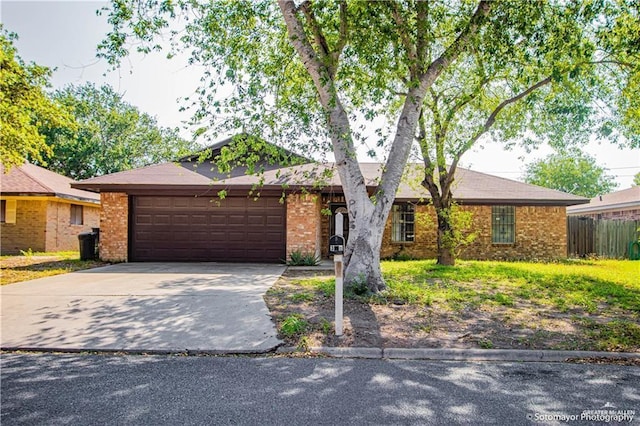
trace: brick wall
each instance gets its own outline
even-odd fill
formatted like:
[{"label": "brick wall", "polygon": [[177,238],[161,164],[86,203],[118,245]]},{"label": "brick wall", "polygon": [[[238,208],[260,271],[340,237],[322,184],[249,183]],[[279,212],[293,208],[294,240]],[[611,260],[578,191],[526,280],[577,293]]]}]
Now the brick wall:
[{"label": "brick wall", "polygon": [[47,204],[46,217],[46,251],[79,250],[79,245],[78,234],[91,231],[91,228],[99,227],[100,206],[94,206],[83,205],[83,225],[78,225],[70,224],[71,214],[71,204],[60,202],[49,201]]},{"label": "brick wall", "polygon": [[287,198],[287,216],[286,220],[287,226],[287,244],[286,248],[287,256],[292,252],[297,250],[321,255],[322,236],[321,227],[321,209],[320,196],[313,194],[290,194]]},{"label": "brick wall", "polygon": [[563,258],[567,255],[566,207],[542,206],[518,206],[515,210],[515,244],[493,244],[491,238],[491,206],[471,206],[467,208],[473,212],[475,229],[478,236],[475,242],[465,249],[461,257],[469,259],[496,260],[508,259],[513,260],[521,259],[530,260],[538,259],[543,260]]},{"label": "brick wall", "polygon": [[30,250],[42,252],[46,251],[45,233],[47,210],[47,200],[17,200],[16,209],[16,223],[1,223],[0,228],[1,237],[0,246],[1,254],[19,254],[21,250]]},{"label": "brick wall", "polygon": [[[477,235],[477,239],[462,252],[460,258],[486,260],[515,259],[553,259],[566,257],[566,212],[564,207],[530,206],[519,206],[515,207],[516,223],[515,244],[493,244],[491,232],[491,206],[463,206],[464,209],[472,211],[473,215],[474,231]],[[400,255],[405,255],[415,258],[435,258],[437,254],[435,209],[431,206],[417,205],[416,210],[415,241],[411,243],[397,243],[391,241],[391,216],[387,222],[383,236],[381,258],[390,258]],[[326,255],[326,242],[329,236],[329,216],[322,216],[323,255]],[[324,205],[328,206],[330,199],[324,199]]]},{"label": "brick wall", "polygon": [[100,234],[100,240],[99,244],[100,256],[101,260],[116,262],[127,261],[128,255],[128,220],[129,208],[128,195],[125,193],[118,193],[102,192],[101,197]]},{"label": "brick wall", "polygon": [[91,227],[99,227],[99,206],[83,206],[83,225],[70,225],[70,203],[42,199],[38,200],[18,199],[16,205],[16,223],[1,223],[1,254],[20,254],[21,249],[42,252],[49,252],[79,249],[78,234],[82,232],[91,231]]}]

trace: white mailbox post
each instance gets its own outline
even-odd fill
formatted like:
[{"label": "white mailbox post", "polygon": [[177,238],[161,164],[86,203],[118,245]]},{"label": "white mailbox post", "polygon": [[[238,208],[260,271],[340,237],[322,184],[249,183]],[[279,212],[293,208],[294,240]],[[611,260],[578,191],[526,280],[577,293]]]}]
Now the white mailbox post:
[{"label": "white mailbox post", "polygon": [[330,247],[330,253],[334,255],[335,277],[335,332],[336,336],[343,336],[343,256],[345,243],[343,235],[343,214],[338,212],[335,216],[335,235],[330,238],[329,249]]}]

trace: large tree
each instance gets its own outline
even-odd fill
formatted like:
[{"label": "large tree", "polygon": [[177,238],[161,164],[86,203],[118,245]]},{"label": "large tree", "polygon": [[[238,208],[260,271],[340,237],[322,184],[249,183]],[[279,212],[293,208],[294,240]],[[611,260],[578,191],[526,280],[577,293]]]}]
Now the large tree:
[{"label": "large tree", "polygon": [[[384,288],[379,266],[379,254],[384,227],[422,117],[424,125],[420,137],[422,152],[434,152],[438,160],[426,161],[425,187],[448,196],[453,184],[447,177],[451,171],[439,166],[453,157],[427,142],[427,128],[433,134],[438,114],[422,113],[434,99],[457,105],[479,104],[482,112],[490,111],[485,125],[478,127],[479,117],[473,118],[474,135],[491,125],[510,104],[509,99],[529,98],[527,90],[551,75],[552,80],[563,79],[548,64],[572,55],[561,42],[561,32],[554,27],[555,22],[569,23],[576,17],[572,2],[448,1],[349,2],[345,1],[272,1],[193,1],[115,0],[107,12],[113,29],[102,45],[102,54],[115,64],[133,47],[143,52],[162,48],[154,41],[166,32],[172,35],[173,51],[191,51],[191,61],[206,66],[198,99],[191,100],[195,121],[204,122],[202,132],[233,129],[262,135],[265,139],[283,141],[329,141],[348,204],[350,228],[346,251],[345,283],[365,281],[373,292]],[[361,144],[372,150],[381,147],[387,157],[375,193],[369,194],[357,161],[357,151]],[[623,28],[618,38],[610,37],[615,48],[636,34]],[[588,20],[580,19],[563,34],[574,40],[571,28],[579,28]],[[594,5],[594,13],[609,24],[606,13]],[[446,147],[459,143],[459,137],[447,136]],[[455,118],[461,129],[469,114]],[[428,181],[436,168],[441,172],[437,180]],[[473,145],[478,138],[471,136],[462,145]],[[539,73],[529,71],[542,62]],[[625,46],[633,56],[634,43]],[[483,95],[474,96],[480,86]],[[317,143],[322,151],[328,144]],[[519,114],[511,113],[510,118],[520,118]]]},{"label": "large tree", "polygon": [[606,174],[606,169],[598,165],[596,159],[577,149],[565,151],[552,154],[540,160],[535,161],[527,165],[523,179],[528,183],[558,190],[576,195],[592,198],[598,195],[606,194],[617,188],[614,177]]},{"label": "large tree", "polygon": [[0,160],[6,169],[23,163],[27,157],[41,159],[42,154],[50,154],[50,149],[47,144],[45,136],[40,132],[41,125],[74,127],[73,119],[68,112],[57,103],[49,98],[45,90],[50,86],[49,81],[52,72],[49,68],[32,63],[25,63],[18,55],[13,43],[17,36],[4,30],[0,24]]},{"label": "large tree", "polygon": [[[453,247],[448,243],[455,230],[449,219],[455,192],[455,171],[462,156],[476,145],[494,140],[508,146],[518,143],[530,148],[544,142],[562,148],[596,137],[612,140],[622,145],[640,146],[639,122],[630,118],[640,113],[635,90],[640,74],[639,45],[628,42],[630,38],[639,42],[640,31],[637,10],[628,5],[584,2],[518,2],[517,7],[500,16],[501,8],[494,11],[495,24],[486,30],[485,40],[459,58],[462,66],[448,68],[427,92],[417,138],[424,167],[421,184],[430,191],[438,219],[438,263],[449,265],[455,264]],[[592,159],[578,156],[572,169],[594,166]],[[603,177],[601,188],[608,188],[612,182]],[[553,157],[554,161],[570,162],[569,158]],[[573,191],[574,186],[562,186],[557,188]],[[586,189],[576,194],[586,195],[592,192]]]},{"label": "large tree", "polygon": [[54,93],[51,98],[71,111],[77,123],[77,129],[57,126],[46,126],[40,131],[45,135],[50,149],[40,153],[47,168],[75,179],[82,179],[143,166],[163,161],[170,161],[192,152],[196,146],[180,137],[177,130],[159,126],[156,119],[123,100],[122,96],[106,85],[98,88],[92,82],[79,86],[71,85]]},{"label": "large tree", "polygon": [[[431,2],[408,2],[411,18],[399,22],[391,3],[377,2],[303,1],[259,1],[164,2],[124,0],[112,2],[109,17],[113,30],[102,45],[104,55],[115,63],[128,52],[132,40],[143,42],[136,49],[146,52],[159,47],[153,40],[164,31],[173,31],[180,50],[186,45],[192,53],[192,60],[207,66],[199,99],[194,102],[196,119],[212,116],[216,128],[240,128],[246,133],[258,133],[269,139],[290,140],[313,137],[329,141],[348,204],[350,228],[345,257],[345,283],[365,282],[374,293],[385,288],[380,269],[379,260],[383,230],[409,155],[425,93],[440,74],[454,63],[459,55],[475,44],[494,2],[458,2],[442,7],[437,16],[431,15]],[[388,156],[374,194],[369,194],[356,157],[359,143],[375,134],[368,126],[375,128],[382,113],[391,111],[399,102],[401,106],[386,129],[378,129]],[[188,23],[182,32],[175,25],[178,14]]]}]

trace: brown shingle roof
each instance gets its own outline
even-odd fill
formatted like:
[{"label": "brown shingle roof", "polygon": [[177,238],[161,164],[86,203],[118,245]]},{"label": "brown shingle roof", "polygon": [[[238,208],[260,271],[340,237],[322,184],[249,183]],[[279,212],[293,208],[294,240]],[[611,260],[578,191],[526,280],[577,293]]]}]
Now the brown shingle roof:
[{"label": "brown shingle roof", "polygon": [[[262,176],[243,175],[221,180],[213,180],[199,173],[200,168],[193,171],[174,163],[165,163],[157,165],[93,178],[74,184],[75,187],[99,190],[121,190],[125,191],[129,188],[155,188],[206,187],[210,188],[249,187],[262,181],[265,188],[270,187],[280,189],[284,184],[289,187],[330,188],[334,191],[340,191],[340,180],[334,164],[307,164],[266,171]],[[456,182],[452,191],[456,200],[467,203],[494,203],[568,205],[586,203],[588,199],[557,191],[461,168],[457,168]],[[415,168],[414,172],[407,174],[417,177],[413,179],[407,178],[401,184],[397,194],[399,200],[412,200],[429,199],[430,195],[419,183],[418,177],[420,172],[419,165],[411,165],[408,169]],[[361,163],[360,166],[368,186],[375,187],[382,165],[378,163]]]},{"label": "brown shingle roof", "polygon": [[604,211],[632,209],[633,208],[640,208],[640,186],[635,186],[624,190],[618,191],[592,198],[588,204],[568,208],[566,213],[574,215],[588,213],[595,213]]},{"label": "brown shingle roof", "polygon": [[12,167],[6,175],[4,166],[0,165],[0,169],[1,191],[3,195],[50,196],[56,196],[62,198],[73,199],[91,202],[98,203],[100,199],[99,194],[71,187],[72,179],[50,171],[38,166],[28,163],[22,165]]}]

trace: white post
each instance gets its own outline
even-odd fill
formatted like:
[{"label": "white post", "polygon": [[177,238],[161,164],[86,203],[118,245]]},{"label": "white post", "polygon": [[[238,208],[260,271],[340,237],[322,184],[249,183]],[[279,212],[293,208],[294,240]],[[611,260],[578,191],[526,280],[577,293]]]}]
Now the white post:
[{"label": "white post", "polygon": [[[335,332],[336,336],[343,336],[343,256],[339,254],[334,255],[335,277]],[[336,235],[343,236],[343,213],[337,213],[335,217],[335,229]]]}]

